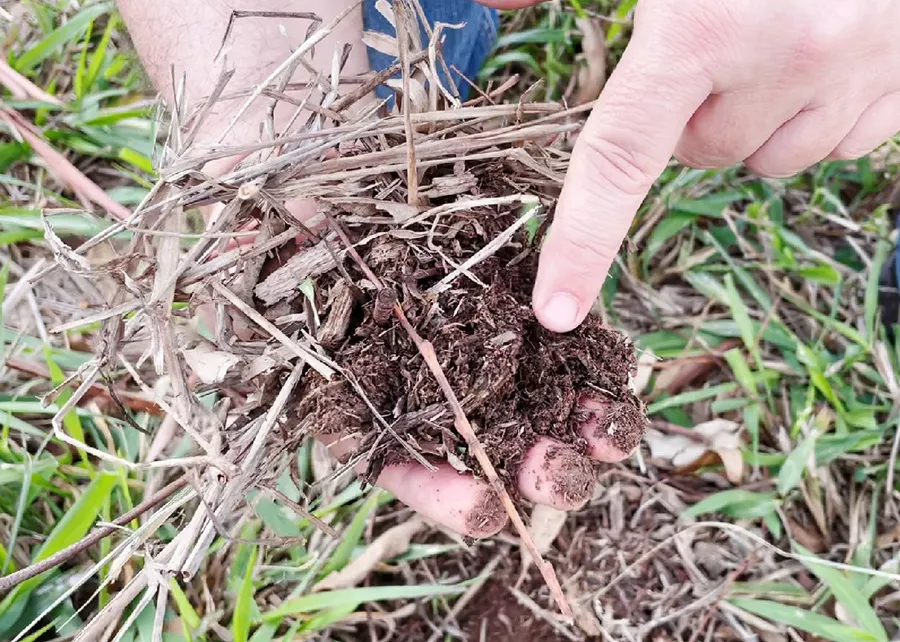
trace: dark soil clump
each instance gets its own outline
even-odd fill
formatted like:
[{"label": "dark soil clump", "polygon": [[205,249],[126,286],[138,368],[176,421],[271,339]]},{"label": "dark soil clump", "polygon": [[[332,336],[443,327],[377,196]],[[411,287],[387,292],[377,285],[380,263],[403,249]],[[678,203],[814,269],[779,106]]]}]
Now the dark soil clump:
[{"label": "dark soil clump", "polygon": [[[322,434],[354,435],[359,441],[358,452],[370,453],[365,478],[373,482],[384,466],[412,460],[408,449],[386,433],[383,423],[374,418],[370,405],[413,449],[434,460],[449,460],[457,469],[483,473],[453,425],[453,415],[439,386],[410,336],[388,310],[396,300],[420,335],[432,343],[438,359],[490,459],[514,496],[515,476],[525,452],[541,436],[550,436],[582,453],[588,448],[580,427],[595,413],[596,432],[625,453],[635,448],[644,431],[644,409],[629,385],[636,366],[633,344],[627,337],[590,316],[577,330],[566,334],[551,333],[539,324],[531,308],[531,292],[537,268],[536,242],[521,228],[509,242],[437,293],[432,290],[445,276],[515,222],[520,212],[500,214],[490,210],[459,215],[434,228],[443,232],[417,242],[382,234],[369,242],[350,231],[362,259],[383,283],[385,289],[377,289],[353,260],[344,260],[345,275],[324,291],[318,310],[328,331],[334,361],[355,379],[367,398],[367,404],[348,381],[327,382],[313,371],[305,375],[294,411],[301,427]],[[606,408],[585,410],[579,403],[588,398],[608,404]],[[333,337],[331,327],[341,327],[343,336]],[[593,483],[582,474],[576,484]]]}]

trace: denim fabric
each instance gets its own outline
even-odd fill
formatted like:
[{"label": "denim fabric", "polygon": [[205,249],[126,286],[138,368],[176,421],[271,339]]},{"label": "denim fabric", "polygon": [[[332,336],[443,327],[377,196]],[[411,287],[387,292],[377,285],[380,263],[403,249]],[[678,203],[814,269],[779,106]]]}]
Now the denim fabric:
[{"label": "denim fabric", "polygon": [[[482,65],[496,42],[499,23],[498,12],[471,0],[419,0],[431,26],[439,22],[450,24],[466,24],[460,29],[444,29],[443,34],[444,42],[442,50],[447,66],[451,71],[451,79],[458,89],[460,96],[466,100],[470,87],[454,69],[458,70],[467,78],[474,81]],[[363,7],[364,26],[366,30],[396,36],[395,28],[375,9],[376,0],[364,0]],[[381,71],[394,63],[394,57],[366,47],[370,66],[374,71]],[[377,95],[384,99],[393,97],[393,91],[386,86],[379,86],[376,90]],[[429,41],[424,29],[420,28],[423,45]],[[441,81],[447,83],[446,74],[441,70]]]}]

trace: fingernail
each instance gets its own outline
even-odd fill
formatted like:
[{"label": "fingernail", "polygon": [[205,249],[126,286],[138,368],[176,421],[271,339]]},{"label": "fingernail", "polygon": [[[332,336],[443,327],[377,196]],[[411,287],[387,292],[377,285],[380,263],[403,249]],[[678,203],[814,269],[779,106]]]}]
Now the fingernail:
[{"label": "fingernail", "polygon": [[555,293],[542,308],[542,315],[544,323],[549,329],[560,332],[568,331],[576,326],[579,307],[578,299],[567,293]]}]

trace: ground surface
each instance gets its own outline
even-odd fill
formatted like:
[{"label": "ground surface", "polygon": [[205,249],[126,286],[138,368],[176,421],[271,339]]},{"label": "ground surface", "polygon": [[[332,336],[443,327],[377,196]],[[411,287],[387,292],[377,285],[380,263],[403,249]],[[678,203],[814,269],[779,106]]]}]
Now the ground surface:
[{"label": "ground surface", "polygon": [[[886,205],[900,159],[894,142],[858,163],[826,163],[788,181],[761,181],[737,167],[718,172],[669,167],[644,205],[595,311],[602,321],[625,331],[639,347],[638,384],[652,424],[639,452],[625,464],[604,471],[589,506],[568,516],[541,510],[530,516],[531,527],[576,608],[576,624],[561,623],[536,570],[523,564],[517,539],[511,532],[474,544],[417,523],[384,493],[365,491],[309,441],[300,446],[294,469],[273,494],[253,493],[250,508],[214,541],[191,582],[172,577],[162,612],[166,642],[177,640],[413,640],[596,639],[619,640],[887,640],[898,636],[897,549],[900,539],[896,470],[900,352],[886,334],[877,308],[879,275],[892,246]],[[94,183],[123,206],[135,205],[152,186],[154,128],[139,70],[108,4],[0,4],[0,47],[14,70],[63,102],[63,107],[3,90],[0,123],[0,243],[4,357],[0,403],[0,565],[5,575],[77,542],[99,521],[113,520],[165,485],[165,472],[114,467],[51,436],[49,418],[72,393],[66,390],[47,408],[39,399],[91,357],[101,340],[96,322],[53,333],[58,326],[101,310],[121,284],[61,273],[24,288],[23,277],[53,258],[44,236],[40,207],[74,208],[52,217],[55,233],[73,246],[109,223],[77,212]],[[519,72],[522,92],[540,77],[545,98],[587,98],[627,43],[630,1],[557,4],[506,16],[503,39],[485,69],[483,85]],[[70,639],[143,568],[190,518],[191,508],[176,511],[142,553],[95,565],[120,540],[107,538],[0,599],[0,639]],[[66,416],[65,429],[73,438],[130,462],[152,461],[169,442],[188,447],[150,395],[120,370]],[[154,607],[135,611],[123,640],[152,640]],[[317,581],[357,564],[364,579],[310,593]],[[306,501],[341,537],[329,538],[291,508]],[[81,170],[62,185],[63,158]],[[97,266],[111,258],[99,250],[87,258]],[[33,629],[27,626],[52,603],[59,602]],[[584,64],[584,49],[607,64]]]}]

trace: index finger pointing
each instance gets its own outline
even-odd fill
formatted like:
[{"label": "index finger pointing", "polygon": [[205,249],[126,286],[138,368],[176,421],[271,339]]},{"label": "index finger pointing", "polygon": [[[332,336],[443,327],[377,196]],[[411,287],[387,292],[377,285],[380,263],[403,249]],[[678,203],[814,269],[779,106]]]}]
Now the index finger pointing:
[{"label": "index finger pointing", "polygon": [[599,293],[610,266],[641,203],[671,157],[681,135],[692,115],[710,94],[712,84],[700,65],[691,64],[690,57],[676,51],[657,24],[639,25],[618,66],[611,76],[576,143],[553,223],[541,251],[539,268],[533,295],[535,313],[542,324],[550,330],[564,332],[574,329],[585,318]]}]

